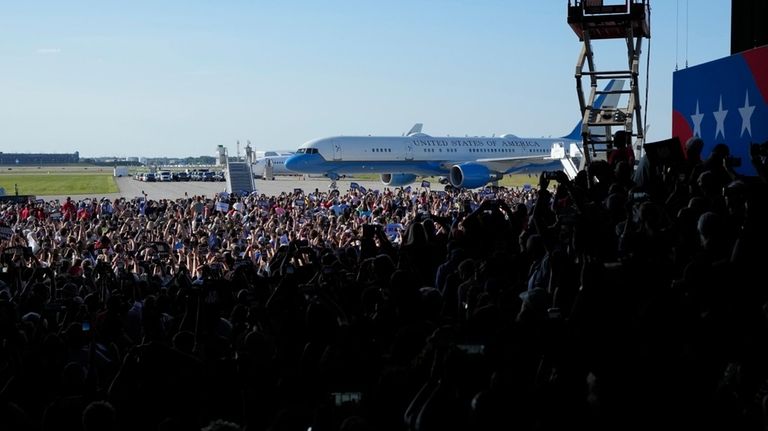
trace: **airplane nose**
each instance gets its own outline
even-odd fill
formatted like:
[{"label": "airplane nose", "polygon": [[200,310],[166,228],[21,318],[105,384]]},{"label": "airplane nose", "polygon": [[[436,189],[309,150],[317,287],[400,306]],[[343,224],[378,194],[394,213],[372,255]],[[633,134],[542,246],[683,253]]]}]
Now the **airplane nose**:
[{"label": "airplane nose", "polygon": [[288,157],[284,163],[285,168],[288,170],[294,171],[298,169],[299,169],[303,155],[296,155]]}]

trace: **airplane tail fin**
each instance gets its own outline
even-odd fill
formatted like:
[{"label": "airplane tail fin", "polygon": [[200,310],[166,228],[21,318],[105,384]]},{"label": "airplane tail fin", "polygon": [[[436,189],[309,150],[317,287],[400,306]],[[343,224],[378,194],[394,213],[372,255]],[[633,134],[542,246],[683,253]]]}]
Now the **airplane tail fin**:
[{"label": "airplane tail fin", "polygon": [[[604,93],[599,95],[594,104],[594,108],[611,107],[616,107],[622,94],[620,93]],[[607,92],[610,91],[618,91],[622,90],[625,82],[623,79],[614,80],[610,80],[603,91]],[[569,134],[562,137],[563,139],[579,140],[581,139],[582,120],[580,120]]]},{"label": "airplane tail fin", "polygon": [[422,131],[423,123],[417,123],[404,135],[407,136],[408,136],[415,133],[421,133]]},{"label": "airplane tail fin", "polygon": [[580,140],[581,138],[582,125],[583,121],[580,120],[575,126],[572,131],[568,134],[562,137],[562,138],[572,140]]}]

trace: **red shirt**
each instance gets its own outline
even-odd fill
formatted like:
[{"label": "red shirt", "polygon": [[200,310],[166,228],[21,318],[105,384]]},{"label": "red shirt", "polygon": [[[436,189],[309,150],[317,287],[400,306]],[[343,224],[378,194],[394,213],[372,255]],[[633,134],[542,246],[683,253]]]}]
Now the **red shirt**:
[{"label": "red shirt", "polygon": [[71,201],[66,201],[61,207],[62,218],[65,220],[68,220],[75,216],[76,212],[76,209],[74,205]]},{"label": "red shirt", "polygon": [[624,148],[616,148],[612,150],[609,154],[608,158],[608,162],[611,166],[615,166],[619,161],[626,161],[630,166],[634,166],[635,158],[634,153],[631,147],[626,147]]}]

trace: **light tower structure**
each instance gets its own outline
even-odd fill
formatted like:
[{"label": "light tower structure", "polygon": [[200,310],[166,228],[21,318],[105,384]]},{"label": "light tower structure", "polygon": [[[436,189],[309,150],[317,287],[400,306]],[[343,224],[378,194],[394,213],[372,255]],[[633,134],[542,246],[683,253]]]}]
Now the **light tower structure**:
[{"label": "light tower structure", "polygon": [[[583,146],[582,169],[595,159],[606,158],[608,153],[614,146],[614,135],[616,131],[623,130],[636,139],[631,143],[637,161],[642,156],[644,140],[643,117],[639,91],[640,58],[643,38],[650,38],[650,11],[649,0],[568,0],[568,23],[583,44],[578,58],[575,73],[577,93],[582,116],[582,132]],[[592,40],[611,40],[622,41],[626,44],[627,56],[627,68],[618,70],[596,70]],[[627,95],[618,100],[626,100],[626,106],[604,106],[593,108],[598,97],[611,94]],[[629,80],[629,89],[612,90],[598,90],[605,87],[600,82],[619,79]],[[591,89],[586,96],[582,78],[587,78]]]},{"label": "light tower structure", "polygon": [[228,157],[226,148],[222,145],[218,145],[217,147],[216,166],[226,166],[227,164],[227,159]]}]

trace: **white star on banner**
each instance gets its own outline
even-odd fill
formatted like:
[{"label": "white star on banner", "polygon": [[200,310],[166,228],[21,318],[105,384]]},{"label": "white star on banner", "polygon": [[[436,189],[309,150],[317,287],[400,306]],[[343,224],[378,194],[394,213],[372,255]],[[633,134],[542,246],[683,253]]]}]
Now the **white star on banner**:
[{"label": "white star on banner", "polygon": [[755,109],[755,105],[751,106],[749,104],[748,90],[747,89],[745,103],[744,107],[738,108],[738,110],[742,118],[742,124],[740,137],[744,135],[745,130],[749,133],[750,137],[752,136],[751,127],[751,117]]},{"label": "white star on banner", "polygon": [[722,101],[722,95],[720,95],[719,110],[712,112],[716,120],[716,131],[715,140],[721,133],[725,140],[724,127],[724,122],[728,112],[728,110],[723,110]]},{"label": "white star on banner", "polygon": [[699,137],[701,136],[701,124],[704,114],[699,112],[699,103],[697,99],[696,106],[696,110],[695,114],[691,115],[694,124],[694,128],[693,135]]}]

